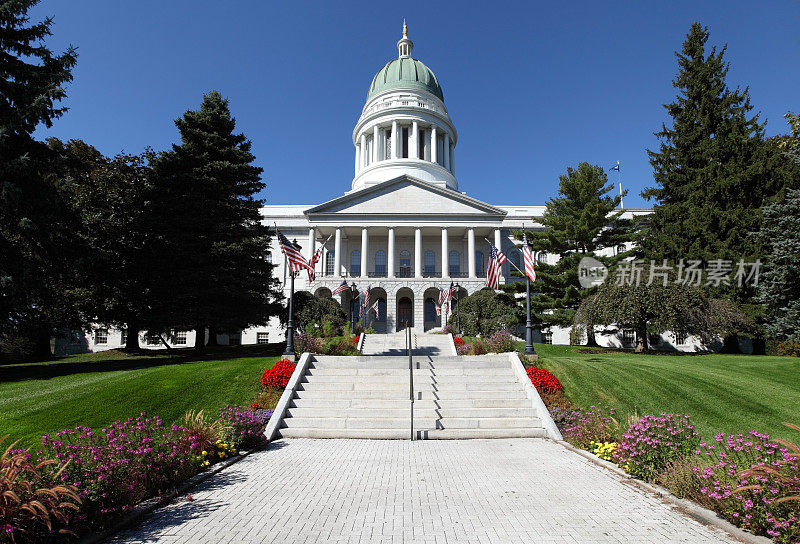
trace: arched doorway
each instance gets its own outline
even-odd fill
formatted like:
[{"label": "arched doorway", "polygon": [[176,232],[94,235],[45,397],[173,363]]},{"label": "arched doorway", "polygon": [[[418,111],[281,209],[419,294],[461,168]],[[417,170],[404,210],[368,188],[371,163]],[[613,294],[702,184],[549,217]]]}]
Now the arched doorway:
[{"label": "arched doorway", "polygon": [[404,329],[408,326],[413,326],[413,301],[408,297],[403,296],[398,299],[397,306],[397,331],[400,331]]},{"label": "arched doorway", "polygon": [[437,312],[439,294],[440,292],[438,288],[434,287],[430,287],[425,290],[423,301],[423,320],[424,318],[423,329],[426,331],[443,326],[442,325],[442,317]]}]

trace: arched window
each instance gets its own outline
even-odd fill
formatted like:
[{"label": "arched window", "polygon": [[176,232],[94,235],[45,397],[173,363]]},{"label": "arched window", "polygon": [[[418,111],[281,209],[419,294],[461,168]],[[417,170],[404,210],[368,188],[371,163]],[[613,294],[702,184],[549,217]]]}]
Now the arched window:
[{"label": "arched window", "polygon": [[429,250],[425,252],[424,259],[424,272],[426,276],[431,276],[435,274],[435,254],[433,251]]},{"label": "arched window", "polygon": [[360,250],[355,250],[351,252],[350,265],[350,275],[357,277],[361,275],[361,254]]},{"label": "arched window", "polygon": [[271,251],[268,251],[265,256],[265,259],[268,264],[272,264],[273,260],[272,254]]},{"label": "arched window", "polygon": [[512,264],[518,268],[516,269],[522,269],[521,260],[521,254],[520,250],[515,248],[510,251],[509,257]]},{"label": "arched window", "polygon": [[475,267],[476,275],[481,276],[484,274],[484,254],[480,251],[475,251]]},{"label": "arched window", "polygon": [[326,275],[331,276],[335,274],[335,251],[328,251],[326,259]]},{"label": "arched window", "polygon": [[454,250],[449,252],[449,262],[448,260],[449,268],[449,275],[457,278],[460,274],[460,253]]},{"label": "arched window", "polygon": [[411,277],[410,252],[407,250],[402,250],[400,253],[399,265],[400,267],[399,273],[399,277]]},{"label": "arched window", "polygon": [[378,250],[375,255],[375,272],[376,276],[387,276],[387,259],[386,252],[382,250]]},{"label": "arched window", "polygon": [[436,309],[436,301],[432,298],[426,298],[424,305],[424,321],[429,322],[435,322],[437,318]]}]

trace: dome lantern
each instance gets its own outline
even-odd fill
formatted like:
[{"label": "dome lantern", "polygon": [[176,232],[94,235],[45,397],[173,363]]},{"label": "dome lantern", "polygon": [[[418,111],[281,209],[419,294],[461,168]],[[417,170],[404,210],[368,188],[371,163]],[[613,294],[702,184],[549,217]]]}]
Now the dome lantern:
[{"label": "dome lantern", "polygon": [[414,46],[413,42],[407,37],[407,26],[404,18],[403,27],[403,33],[402,38],[398,41],[397,45],[398,49],[398,58],[406,57],[410,57]]}]

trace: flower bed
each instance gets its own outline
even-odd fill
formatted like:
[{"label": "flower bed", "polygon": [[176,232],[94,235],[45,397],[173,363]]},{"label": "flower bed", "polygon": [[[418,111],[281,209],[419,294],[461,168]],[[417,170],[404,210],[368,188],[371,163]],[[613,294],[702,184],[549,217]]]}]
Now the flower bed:
[{"label": "flower bed", "polygon": [[296,367],[296,364],[286,359],[282,359],[271,368],[266,370],[262,375],[261,380],[262,387],[266,388],[285,389],[288,384],[290,378]]},{"label": "flower bed", "polygon": [[454,344],[457,348],[465,345],[465,341],[462,339],[464,338],[456,337],[453,340]]},{"label": "flower bed", "polygon": [[529,367],[526,372],[533,385],[540,392],[553,393],[564,390],[560,381],[547,369],[533,366],[535,367]]}]

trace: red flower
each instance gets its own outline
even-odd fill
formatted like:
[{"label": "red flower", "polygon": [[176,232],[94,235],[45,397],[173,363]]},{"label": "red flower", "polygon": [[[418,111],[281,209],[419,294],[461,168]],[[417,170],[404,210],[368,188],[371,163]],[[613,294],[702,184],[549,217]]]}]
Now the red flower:
[{"label": "red flower", "polygon": [[357,344],[359,341],[360,337],[361,336],[357,335],[353,337],[353,344]]},{"label": "red flower", "polygon": [[261,381],[262,386],[266,388],[285,389],[291,376],[295,369],[296,364],[286,359],[282,359],[271,368],[267,370],[262,374]]},{"label": "red flower", "polygon": [[461,346],[465,344],[465,341],[461,338],[457,337],[453,339],[455,345],[457,346]]},{"label": "red flower", "polygon": [[258,403],[255,402],[251,404],[251,409],[255,411],[256,410],[257,410],[259,406]]},{"label": "red flower", "polygon": [[527,373],[532,383],[537,390],[551,393],[563,390],[563,387],[560,381],[548,370],[544,368],[532,367],[527,369]]}]

